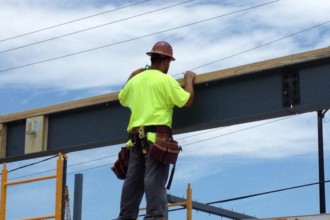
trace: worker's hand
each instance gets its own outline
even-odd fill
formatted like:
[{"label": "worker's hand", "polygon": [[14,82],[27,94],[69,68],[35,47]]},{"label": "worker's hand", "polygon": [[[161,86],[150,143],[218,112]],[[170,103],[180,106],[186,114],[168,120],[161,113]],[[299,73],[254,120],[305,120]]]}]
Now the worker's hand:
[{"label": "worker's hand", "polygon": [[195,73],[191,71],[186,71],[184,75],[184,79],[185,83],[184,86],[185,91],[187,91],[190,95],[189,99],[188,100],[185,105],[186,107],[191,106],[192,102],[193,104],[194,96],[194,89],[193,85],[196,77],[196,73]]},{"label": "worker's hand", "polygon": [[189,80],[194,81],[196,77],[196,73],[195,73],[191,71],[186,71],[184,75],[185,80]]},{"label": "worker's hand", "polygon": [[136,75],[144,71],[146,69],[144,68],[140,68],[132,72],[128,79],[126,83],[132,78]]},{"label": "worker's hand", "polygon": [[131,73],[131,75],[132,77],[140,73],[145,70],[144,68],[140,68],[136,70]]}]

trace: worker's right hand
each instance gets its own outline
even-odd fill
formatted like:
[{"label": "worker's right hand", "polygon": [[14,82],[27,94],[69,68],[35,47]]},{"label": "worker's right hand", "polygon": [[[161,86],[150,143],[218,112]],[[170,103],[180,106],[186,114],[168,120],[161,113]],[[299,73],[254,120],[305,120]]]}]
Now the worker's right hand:
[{"label": "worker's right hand", "polygon": [[190,80],[194,81],[196,77],[196,73],[195,73],[192,71],[186,71],[184,75],[184,77],[187,81],[187,79]]},{"label": "worker's right hand", "polygon": [[185,82],[184,87],[185,91],[187,91],[190,95],[188,100],[185,105],[186,107],[191,106],[192,102],[193,104],[194,96],[194,82],[196,77],[196,73],[195,73],[191,71],[186,71],[184,75],[184,80]]}]

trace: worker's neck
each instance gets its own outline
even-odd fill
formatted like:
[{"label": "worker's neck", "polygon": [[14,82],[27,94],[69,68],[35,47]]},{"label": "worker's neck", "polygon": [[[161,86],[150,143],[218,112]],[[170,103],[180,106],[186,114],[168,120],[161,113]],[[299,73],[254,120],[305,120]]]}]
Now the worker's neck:
[{"label": "worker's neck", "polygon": [[153,64],[150,66],[150,69],[158,70],[164,73],[166,73],[166,70],[163,65]]}]

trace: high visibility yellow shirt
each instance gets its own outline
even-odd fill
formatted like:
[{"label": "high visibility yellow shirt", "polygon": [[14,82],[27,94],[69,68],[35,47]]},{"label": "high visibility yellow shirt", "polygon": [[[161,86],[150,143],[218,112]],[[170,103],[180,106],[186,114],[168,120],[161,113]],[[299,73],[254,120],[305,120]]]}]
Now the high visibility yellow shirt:
[{"label": "high visibility yellow shirt", "polygon": [[151,70],[146,70],[135,76],[129,80],[119,93],[118,97],[120,104],[131,109],[131,114],[129,124],[127,130],[130,131],[133,127],[153,125],[166,125],[170,127],[172,126],[173,107],[176,106],[181,107],[185,105],[191,95],[184,90],[176,80],[172,76],[165,74],[158,70],[149,69]]}]

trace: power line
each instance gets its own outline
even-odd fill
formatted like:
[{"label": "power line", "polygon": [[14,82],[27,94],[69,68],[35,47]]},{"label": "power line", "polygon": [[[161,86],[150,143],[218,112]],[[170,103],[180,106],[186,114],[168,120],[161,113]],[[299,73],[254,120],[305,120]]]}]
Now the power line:
[{"label": "power line", "polygon": [[235,133],[248,130],[254,128],[262,126],[273,123],[284,120],[291,118],[297,115],[292,115],[294,116],[288,116],[290,117],[283,118],[276,120],[275,120],[261,124],[249,127],[234,131],[219,135],[215,136],[214,137],[202,140],[193,142],[194,143],[189,143],[181,146],[186,146],[202,142],[207,141],[221,137],[229,135]]},{"label": "power line", "polygon": [[[266,43],[252,48],[248,49],[232,55],[216,60],[193,68],[190,70],[195,70],[212,64],[228,59],[234,57],[260,48],[277,42],[294,36],[302,33],[316,28],[327,24],[330,23],[330,21],[327,21],[320,24],[307,28],[297,32],[291,34],[280,38]],[[173,76],[176,76],[183,73],[176,73],[178,74],[174,74]]]},{"label": "power line", "polygon": [[20,49],[35,45],[43,43],[57,39],[84,32],[102,27],[116,23],[118,23],[124,21],[142,16],[156,12],[174,7],[188,3],[193,1],[195,0],[191,0],[187,1],[172,5],[154,10],[143,13],[129,17],[128,17],[114,21],[99,25],[95,26],[90,28],[84,29],[66,34],[55,37],[54,37],[40,41],[28,44],[13,48],[0,51],[0,53],[4,53]]},{"label": "power line", "polygon": [[[92,160],[85,161],[74,164],[69,165],[67,166],[68,168],[71,167],[84,164],[89,163],[96,161],[97,161],[101,160],[106,159],[117,156],[119,154],[112,154],[114,155],[109,155],[104,157],[92,159]],[[13,178],[11,178],[11,180],[14,179],[18,179],[30,176],[33,176],[39,174],[48,172],[56,170],[57,169],[51,169],[43,171],[42,171],[30,174],[28,174],[26,175]],[[38,163],[35,163],[28,166],[30,166],[41,162],[36,162]],[[48,160],[49,160],[49,159],[45,159]],[[51,159],[53,158],[49,158]],[[42,162],[44,161],[40,161]],[[26,165],[25,167],[27,167]],[[24,168],[23,166],[22,168]],[[82,172],[81,170],[80,172]]]},{"label": "power line", "polygon": [[71,172],[66,175],[70,175],[83,172],[91,170],[105,167],[109,166],[110,168],[110,164],[104,164],[106,165],[102,165],[94,167],[93,167],[78,171]]},{"label": "power line", "polygon": [[175,139],[175,140],[179,141],[177,140],[182,140],[188,138],[198,136],[206,133],[210,133],[211,132],[221,130],[219,129],[224,129],[224,127],[217,127],[219,128],[215,128],[210,130],[206,130],[201,132],[197,132],[196,134],[191,134],[193,135],[186,136],[179,138]]},{"label": "power line", "polygon": [[12,172],[28,167],[31,166],[47,161],[56,157],[58,157],[58,155],[54,155],[54,156],[48,158],[32,163],[22,166],[16,168],[8,171],[9,172],[7,173]]},{"label": "power line", "polygon": [[[291,187],[285,188],[269,191],[253,194],[237,197],[232,198],[228,199],[211,202],[206,203],[204,204],[210,205],[215,204],[228,202],[245,199],[255,197],[264,195],[269,194],[276,193],[284,191],[296,189],[316,185],[323,183],[329,183],[330,181],[330,180],[325,180],[327,181],[308,183],[310,184],[305,184]],[[172,209],[168,211],[170,212],[177,211],[185,209],[186,208],[175,208],[177,209]]]},{"label": "power line", "polygon": [[285,188],[269,191],[253,194],[238,197],[222,200],[207,203],[205,203],[209,205],[214,204],[228,202],[245,199],[258,196],[274,193],[290,190],[295,189],[311,186],[320,184],[321,183],[329,183],[330,181],[330,180],[326,180],[326,181],[310,183],[308,184],[301,185]]},{"label": "power line", "polygon": [[[58,156],[59,155],[55,155],[41,160],[39,161],[38,161],[25,165],[9,170],[8,169],[8,173],[12,172],[28,167],[44,162],[52,159]],[[1,173],[0,173],[1,176],[3,174]]]},{"label": "power line", "polygon": [[144,38],[163,33],[175,30],[193,25],[199,24],[200,23],[205,22],[219,18],[237,13],[260,7],[277,2],[278,0],[274,1],[261,4],[233,12],[217,16],[202,20],[187,24],[160,31],[141,36],[121,41],[89,49],[57,57],[47,59],[18,66],[0,70],[0,72],[4,72],[13,70],[30,66],[48,62],[73,56],[93,51],[120,44]]},{"label": "power line", "polygon": [[84,17],[76,19],[62,23],[52,26],[40,29],[22,34],[18,35],[8,38],[0,40],[0,42],[2,42],[25,36],[40,32],[58,27],[72,23],[87,19],[101,15],[112,12],[120,10],[126,8],[130,7],[150,1],[151,0],[143,0],[145,1],[138,2],[128,5],[124,6],[114,9],[91,15]]}]

